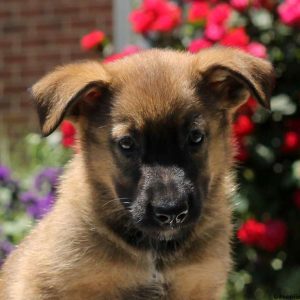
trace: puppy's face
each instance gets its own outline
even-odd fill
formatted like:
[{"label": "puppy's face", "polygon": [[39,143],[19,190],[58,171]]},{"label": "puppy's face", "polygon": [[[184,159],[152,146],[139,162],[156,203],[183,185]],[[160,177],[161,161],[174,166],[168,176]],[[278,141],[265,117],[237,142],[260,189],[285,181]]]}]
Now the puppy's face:
[{"label": "puppy's face", "polygon": [[94,204],[100,215],[103,209],[111,210],[112,214],[107,214],[110,225],[124,220],[134,228],[154,238],[165,239],[175,239],[201,221],[201,214],[208,202],[214,202],[217,195],[217,186],[227,174],[231,164],[232,155],[230,133],[230,124],[233,111],[246,100],[250,93],[266,107],[270,91],[271,66],[266,62],[231,49],[213,49],[196,56],[178,52],[153,50],[104,66],[97,63],[86,63],[67,66],[47,76],[33,87],[33,93],[37,100],[43,132],[47,135],[53,131],[64,115],[68,114],[78,121],[81,139],[82,155],[84,156],[92,186],[99,190],[104,205]]},{"label": "puppy's face", "polygon": [[[114,162],[117,166],[118,172],[114,180],[116,191],[121,202],[130,213],[135,224],[142,230],[155,234],[159,232],[175,233],[178,228],[191,225],[197,221],[200,215],[202,202],[207,196],[209,179],[208,164],[208,151],[209,127],[197,102],[192,105],[192,95],[186,98],[186,102],[191,106],[183,108],[179,103],[183,103],[186,96],[181,93],[177,85],[176,94],[172,93],[164,101],[172,103],[164,112],[160,104],[163,100],[157,97],[152,103],[155,114],[151,115],[140,115],[130,116],[130,112],[126,111],[117,104],[112,112],[113,116],[111,143]],[[121,101],[127,102],[125,94],[127,89],[120,93],[116,102]],[[140,98],[138,93],[129,96]]]}]

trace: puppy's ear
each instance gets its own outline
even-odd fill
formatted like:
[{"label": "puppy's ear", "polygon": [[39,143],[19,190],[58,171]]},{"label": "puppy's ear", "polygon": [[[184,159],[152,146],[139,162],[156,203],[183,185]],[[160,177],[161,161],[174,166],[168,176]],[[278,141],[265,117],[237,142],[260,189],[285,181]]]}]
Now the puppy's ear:
[{"label": "puppy's ear", "polygon": [[265,108],[270,109],[270,98],[274,82],[274,70],[271,64],[267,61],[248,54],[240,50],[229,48],[216,47],[204,50],[197,56],[197,64],[200,69],[201,75],[201,80],[199,90],[210,103],[215,103],[216,107],[223,109],[235,109],[248,99],[250,94]]},{"label": "puppy's ear", "polygon": [[91,102],[99,99],[102,90],[104,86],[108,85],[110,80],[109,76],[101,64],[96,62],[81,62],[60,67],[55,70],[44,77],[31,88],[32,95],[36,103],[38,113],[43,136],[47,136],[53,132],[59,125],[66,114],[72,111],[73,108],[80,102]]}]

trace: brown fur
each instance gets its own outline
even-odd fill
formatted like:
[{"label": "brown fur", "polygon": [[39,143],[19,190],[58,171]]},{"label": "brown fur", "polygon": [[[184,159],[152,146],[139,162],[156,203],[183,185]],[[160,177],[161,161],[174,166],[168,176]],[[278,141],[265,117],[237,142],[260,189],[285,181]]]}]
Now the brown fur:
[{"label": "brown fur", "polygon": [[[80,138],[80,153],[75,155],[62,177],[57,201],[53,209],[9,257],[5,264],[0,277],[0,300],[77,299],[195,299],[199,300],[220,299],[231,267],[230,242],[232,228],[230,198],[234,190],[234,182],[232,174],[232,156],[230,124],[233,112],[251,94],[267,108],[271,89],[272,68],[269,63],[233,49],[215,48],[194,55],[172,51],[152,50],[106,65],[95,62],[82,62],[61,67],[43,78],[32,89],[39,113],[43,135],[48,135],[57,127],[64,116],[68,116],[76,122]],[[210,137],[206,152],[207,167],[204,175],[209,177],[208,197],[203,204],[203,212],[191,235],[179,249],[171,254],[161,255],[152,250],[148,251],[134,248],[114,233],[106,224],[124,215],[112,178],[119,177],[123,184],[131,184],[129,179],[123,176],[115,162],[110,147],[109,138],[124,135],[132,125],[137,130],[143,130],[146,119],[158,123],[171,117],[180,124],[188,111],[199,111],[204,118],[199,125],[209,129]],[[94,113],[99,104],[101,115]]]}]

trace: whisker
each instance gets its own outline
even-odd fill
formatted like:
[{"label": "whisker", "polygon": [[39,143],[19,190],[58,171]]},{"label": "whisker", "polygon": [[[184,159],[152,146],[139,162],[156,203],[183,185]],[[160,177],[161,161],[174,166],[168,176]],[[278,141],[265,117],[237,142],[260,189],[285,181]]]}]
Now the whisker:
[{"label": "whisker", "polygon": [[[112,203],[115,202],[121,202],[121,200],[130,200],[129,198],[125,197],[119,197],[121,198],[117,198],[111,199],[106,202],[102,205],[102,207],[106,207],[107,205]],[[124,203],[129,203],[127,204],[131,203],[129,201],[127,202],[122,202]]]}]

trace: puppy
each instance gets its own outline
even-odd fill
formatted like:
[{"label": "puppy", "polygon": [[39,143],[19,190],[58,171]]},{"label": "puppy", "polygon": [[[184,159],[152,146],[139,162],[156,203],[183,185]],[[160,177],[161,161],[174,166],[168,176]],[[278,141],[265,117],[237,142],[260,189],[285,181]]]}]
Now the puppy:
[{"label": "puppy", "polygon": [[151,50],[105,65],[90,61],[71,64],[58,68],[35,84],[32,89],[40,120],[43,135],[47,136],[54,131],[65,117],[73,119],[78,129],[80,150],[68,165],[61,179],[57,200],[52,210],[8,258],[1,273],[0,282],[0,300],[77,299],[168,299],[172,300],[195,299],[199,300],[220,299],[231,267],[230,242],[232,232],[230,199],[234,190],[234,177],[232,171],[234,151],[232,147],[231,127],[233,112],[251,95],[264,107],[269,108],[273,69],[270,63],[237,50],[222,48],[211,48],[196,55],[169,50]]}]

